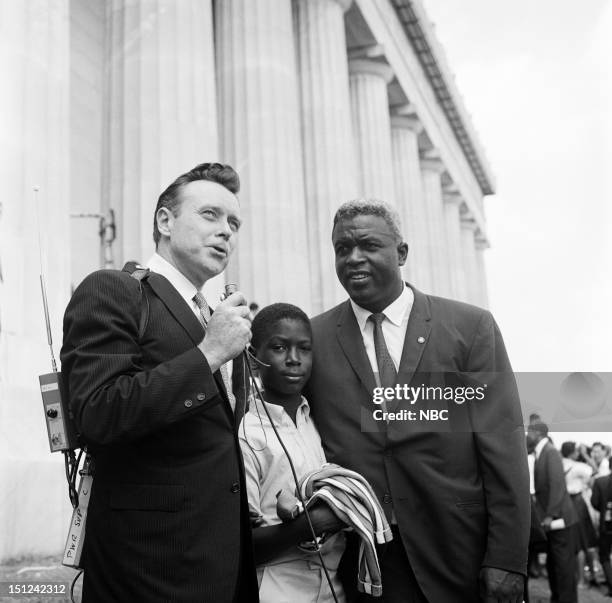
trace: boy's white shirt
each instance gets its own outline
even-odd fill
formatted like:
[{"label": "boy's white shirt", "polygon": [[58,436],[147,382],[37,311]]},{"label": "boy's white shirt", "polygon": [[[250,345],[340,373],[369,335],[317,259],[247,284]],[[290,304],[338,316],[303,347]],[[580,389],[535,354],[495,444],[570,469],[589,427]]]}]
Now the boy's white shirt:
[{"label": "boy's white shirt", "polygon": [[[289,464],[260,401],[253,401],[240,426],[239,435],[245,465],[246,483],[250,509],[263,516],[262,527],[282,523],[276,512],[276,494],[283,489],[293,494],[295,486]],[[279,557],[259,566],[257,570],[261,603],[273,603],[277,601],[331,603],[333,599],[318,557],[300,550],[296,544]],[[317,429],[310,416],[310,407],[303,396],[297,411],[295,424],[282,406],[264,402],[280,435],[292,458],[298,479],[311,471],[319,469],[326,461]],[[331,574],[339,601],[345,601],[341,585],[335,574],[345,546],[344,533],[338,533],[328,539],[322,548],[326,565]]]}]

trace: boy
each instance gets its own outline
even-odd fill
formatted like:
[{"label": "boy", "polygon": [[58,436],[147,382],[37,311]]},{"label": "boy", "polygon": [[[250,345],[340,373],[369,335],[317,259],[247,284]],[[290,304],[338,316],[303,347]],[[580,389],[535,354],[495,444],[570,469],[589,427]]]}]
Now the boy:
[{"label": "boy", "polygon": [[[254,514],[261,515],[261,525],[252,531],[261,603],[277,603],[284,600],[293,603],[321,603],[334,601],[317,554],[297,548],[300,543],[313,540],[304,514],[284,524],[277,514],[277,495],[281,490],[292,494],[296,488],[288,460],[275,434],[260,400],[255,399],[243,420],[239,432],[245,467],[249,505]],[[278,302],[259,311],[252,322],[252,342],[262,385],[264,402],[291,457],[299,480],[309,472],[318,469],[326,462],[318,433],[310,417],[309,405],[301,393],[310,376],[312,361],[312,339],[309,319],[297,306]],[[335,533],[320,547],[339,601],[346,601],[336,572],[344,547],[344,534]],[[316,534],[336,532],[345,526],[326,505],[315,505],[309,512]]]}]

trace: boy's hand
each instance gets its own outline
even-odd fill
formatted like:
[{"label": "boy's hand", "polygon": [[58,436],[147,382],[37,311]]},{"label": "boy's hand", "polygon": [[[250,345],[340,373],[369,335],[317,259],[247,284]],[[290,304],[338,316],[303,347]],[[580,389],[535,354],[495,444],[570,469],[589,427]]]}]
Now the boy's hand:
[{"label": "boy's hand", "polygon": [[249,515],[251,526],[253,529],[261,526],[263,522],[263,516],[259,513],[253,509],[249,509]]},{"label": "boy's hand", "polygon": [[347,527],[347,525],[336,516],[326,504],[318,504],[309,509],[311,520],[316,534],[319,535],[325,532],[337,532]]},{"label": "boy's hand", "polygon": [[303,512],[303,507],[297,497],[285,490],[281,490],[276,494],[277,500],[277,514],[281,520],[285,522],[294,520],[299,515]]}]

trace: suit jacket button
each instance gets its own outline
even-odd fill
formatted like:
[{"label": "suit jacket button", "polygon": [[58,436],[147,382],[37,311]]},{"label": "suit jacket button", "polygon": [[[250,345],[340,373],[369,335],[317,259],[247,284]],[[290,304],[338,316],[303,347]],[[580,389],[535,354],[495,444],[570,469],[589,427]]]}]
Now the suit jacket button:
[{"label": "suit jacket button", "polygon": [[386,504],[390,504],[392,500],[391,496],[389,493],[385,493],[383,497],[383,503]]},{"label": "suit jacket button", "polygon": [[387,448],[386,450],[385,448],[384,455],[385,457],[389,457],[393,456],[393,452],[391,448]]},{"label": "suit jacket button", "polygon": [[184,405],[187,409],[188,408],[192,407],[193,403],[192,400],[188,399],[184,401]]},{"label": "suit jacket button", "polygon": [[233,483],[230,490],[233,493],[237,493],[240,491],[240,487],[238,483]]},{"label": "suit jacket button", "polygon": [[198,393],[197,396],[197,400],[200,401],[204,401],[205,399],[205,394],[203,393]]}]

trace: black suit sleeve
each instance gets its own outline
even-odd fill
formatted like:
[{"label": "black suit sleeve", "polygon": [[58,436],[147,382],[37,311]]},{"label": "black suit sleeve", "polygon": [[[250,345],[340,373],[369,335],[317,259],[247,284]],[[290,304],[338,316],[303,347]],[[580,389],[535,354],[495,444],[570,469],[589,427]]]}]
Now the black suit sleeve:
[{"label": "black suit sleeve", "polygon": [[[75,292],[67,308],[64,319],[64,343],[61,354],[62,371],[77,425],[86,443],[102,445],[133,440],[152,433],[187,417],[220,395],[213,376],[203,354],[188,339],[177,347],[177,353],[172,359],[152,367],[145,367],[138,334],[141,309],[141,295],[138,282],[127,274],[115,271],[99,271],[87,277]],[[168,313],[168,320],[174,319]]]},{"label": "black suit sleeve", "polygon": [[468,354],[467,370],[479,380],[488,384],[488,390],[484,400],[470,404],[471,418],[479,464],[482,474],[488,517],[487,546],[482,565],[524,574],[526,570],[527,553],[530,525],[529,479],[528,475],[524,429],[517,386],[498,326],[489,312],[483,312]]},{"label": "black suit sleeve", "polygon": [[602,501],[600,488],[600,484],[599,480],[596,480],[593,485],[592,493],[591,498],[591,504],[595,510],[600,511],[600,506]]},{"label": "black suit sleeve", "polygon": [[549,477],[549,494],[547,507],[544,511],[546,517],[559,518],[563,516],[563,505],[567,490],[561,457],[559,454],[549,454],[545,454],[544,460],[547,466],[546,470]]}]

